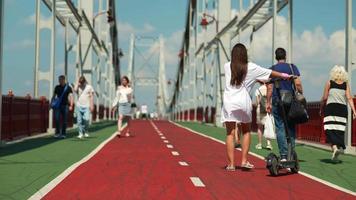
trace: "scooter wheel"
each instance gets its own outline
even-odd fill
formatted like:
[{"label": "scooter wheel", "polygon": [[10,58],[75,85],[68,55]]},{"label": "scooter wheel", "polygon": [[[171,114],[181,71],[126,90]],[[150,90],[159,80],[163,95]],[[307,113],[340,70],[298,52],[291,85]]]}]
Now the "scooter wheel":
[{"label": "scooter wheel", "polygon": [[298,157],[296,152],[294,150],[292,153],[292,158],[295,162],[295,165],[292,169],[291,167],[291,172],[296,173],[298,173],[299,169],[300,169]]},{"label": "scooter wheel", "polygon": [[278,159],[276,155],[272,153],[271,153],[267,156],[266,161],[267,159],[267,164],[266,168],[267,167],[269,171],[271,176],[277,176],[278,174],[279,168]]}]

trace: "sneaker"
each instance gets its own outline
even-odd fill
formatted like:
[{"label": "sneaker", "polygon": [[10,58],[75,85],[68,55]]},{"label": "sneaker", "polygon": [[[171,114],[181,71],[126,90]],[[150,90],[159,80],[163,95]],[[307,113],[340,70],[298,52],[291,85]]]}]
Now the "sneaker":
[{"label": "sneaker", "polygon": [[65,139],[66,137],[66,135],[60,135],[61,140],[62,139]]},{"label": "sneaker", "polygon": [[273,150],[273,148],[271,144],[267,144],[266,148],[269,150]]},{"label": "sneaker", "polygon": [[331,160],[336,161],[334,160],[338,160],[338,157],[340,154],[341,153],[339,149],[335,148],[332,154],[332,156]]},{"label": "sneaker", "polygon": [[241,144],[239,143],[235,143],[235,148],[241,148]]},{"label": "sneaker", "polygon": [[54,134],[54,138],[59,138],[60,136],[60,134]]},{"label": "sneaker", "polygon": [[87,133],[85,133],[84,136],[85,137],[87,138],[91,136]]},{"label": "sneaker", "polygon": [[261,148],[262,150],[262,145],[263,144],[259,143],[255,146],[255,148],[260,150]]},{"label": "sneaker", "polygon": [[285,158],[283,158],[279,161],[282,162],[286,162],[288,160]]},{"label": "sneaker", "polygon": [[78,139],[82,139],[83,138],[83,134],[79,134],[77,137]]}]

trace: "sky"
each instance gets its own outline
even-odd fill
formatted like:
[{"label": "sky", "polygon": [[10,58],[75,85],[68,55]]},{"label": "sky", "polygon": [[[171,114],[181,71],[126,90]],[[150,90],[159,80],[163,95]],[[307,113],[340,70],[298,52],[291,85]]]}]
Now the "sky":
[{"label": "sky", "polygon": [[[293,47],[293,63],[297,65],[301,71],[303,84],[305,85],[305,94],[310,101],[315,101],[320,99],[323,87],[328,78],[329,70],[336,64],[344,65],[344,55],[345,0],[310,0],[308,1],[294,1],[294,13],[293,24],[294,28]],[[181,46],[187,8],[187,0],[116,0],[119,32],[119,46],[123,49],[124,56],[121,61],[122,74],[127,74],[129,46],[129,38],[131,33],[144,36],[163,36],[165,43],[166,75],[168,79],[175,80],[178,64],[178,53]],[[4,64],[2,89],[4,94],[11,88],[16,95],[22,96],[28,93],[32,94],[33,88],[34,50],[35,28],[34,20],[35,12],[35,0],[5,0]],[[271,34],[272,25],[270,21],[255,34],[251,57],[252,61],[265,67],[269,67],[272,63]],[[64,29],[58,24],[56,63],[56,75],[63,73],[64,53]],[[50,31],[44,29],[41,33],[41,69],[47,69],[49,65]],[[277,25],[278,46],[286,47],[287,28],[286,23],[287,9],[283,9],[279,15]],[[151,112],[155,101],[154,88],[138,87],[135,95],[139,104],[145,103],[151,105]],[[69,82],[74,82],[75,53],[71,53],[69,60],[70,73]],[[48,96],[48,86],[47,82],[42,82],[40,88],[40,95]],[[41,16],[46,20],[50,14],[46,7],[41,5]],[[242,33],[242,40],[248,47],[249,30]],[[232,15],[236,14],[238,0],[232,0]],[[354,3],[353,27],[356,23],[356,7]],[[152,65],[156,64],[157,58],[155,54],[152,58]],[[244,0],[244,10],[247,9],[249,0]],[[353,40],[354,46],[354,52],[356,52],[356,35]],[[71,43],[76,42],[72,31]],[[355,86],[356,77],[354,75],[352,85]],[[149,49],[141,49],[145,54]],[[208,1],[210,8],[213,1]],[[353,93],[355,94],[356,87],[353,87]],[[141,59],[136,62],[143,64]],[[168,90],[173,90],[171,85]]]}]

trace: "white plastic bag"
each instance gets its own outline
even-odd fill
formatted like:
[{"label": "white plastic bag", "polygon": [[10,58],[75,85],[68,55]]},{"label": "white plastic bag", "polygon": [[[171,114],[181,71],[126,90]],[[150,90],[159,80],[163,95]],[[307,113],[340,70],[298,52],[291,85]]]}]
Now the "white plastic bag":
[{"label": "white plastic bag", "polygon": [[264,125],[264,133],[263,133],[265,138],[268,139],[276,139],[275,128],[274,119],[272,115],[268,113],[267,112],[266,119]]}]

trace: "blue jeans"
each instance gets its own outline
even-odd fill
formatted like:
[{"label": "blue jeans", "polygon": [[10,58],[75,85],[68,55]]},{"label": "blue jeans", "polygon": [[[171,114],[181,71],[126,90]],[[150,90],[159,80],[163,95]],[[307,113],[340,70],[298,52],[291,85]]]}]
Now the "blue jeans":
[{"label": "blue jeans", "polygon": [[[67,122],[68,110],[68,106],[66,105],[61,105],[60,108],[54,110],[55,116],[55,124],[56,128],[55,129],[55,133],[56,135],[60,134],[62,135],[66,135]],[[62,115],[62,124],[60,120]]]},{"label": "blue jeans", "polygon": [[90,117],[90,112],[89,107],[85,107],[77,106],[76,111],[77,119],[77,123],[79,131],[79,134],[84,134],[88,132],[89,121]]},{"label": "blue jeans", "polygon": [[[285,129],[282,116],[282,111],[279,107],[277,103],[280,100],[276,99],[273,99],[272,112],[274,118],[276,131],[276,136],[279,149],[280,155],[283,158],[287,158],[288,152],[288,147],[286,137]],[[295,137],[296,133],[295,124],[288,121],[287,123],[288,127],[288,130],[291,137],[291,142],[293,149],[295,146]]]}]

